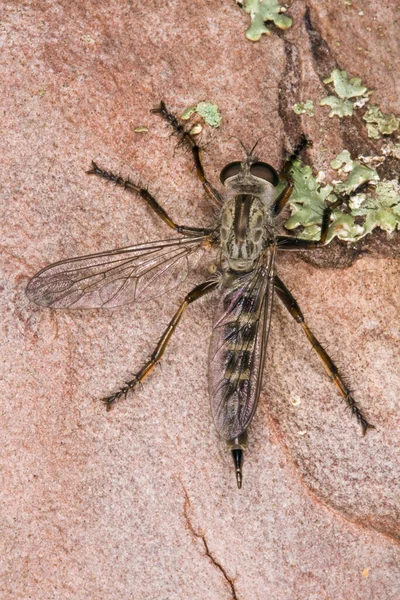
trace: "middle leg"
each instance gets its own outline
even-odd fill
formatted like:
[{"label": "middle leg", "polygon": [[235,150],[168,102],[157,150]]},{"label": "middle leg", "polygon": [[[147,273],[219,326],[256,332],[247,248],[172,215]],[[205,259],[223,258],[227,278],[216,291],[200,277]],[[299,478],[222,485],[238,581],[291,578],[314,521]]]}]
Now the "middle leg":
[{"label": "middle leg", "polygon": [[307,337],[313,348],[321,360],[327,373],[337,387],[340,393],[346,402],[352,413],[357,419],[361,426],[363,435],[364,435],[368,429],[376,428],[368,422],[357,405],[353,397],[351,392],[345,384],[336,366],[325,350],[309,328],[305,321],[302,313],[296,300],[284,284],[279,277],[275,276],[275,289],[278,296],[292,316],[302,327]]},{"label": "middle leg", "polygon": [[[336,201],[325,207],[322,217],[320,240],[308,240],[285,235],[277,236],[277,242],[280,250],[308,250],[322,247],[326,244],[331,218],[333,210],[350,199],[353,196],[361,192],[368,186],[368,182],[364,182],[354,190],[347,194],[343,194],[339,195]],[[277,202],[282,194],[288,194],[287,201],[290,197],[293,187],[291,189],[285,188],[282,193],[275,202]]]},{"label": "middle leg", "polygon": [[283,235],[277,236],[276,240],[279,250],[310,250],[322,247],[326,244],[332,212],[331,208],[328,205],[324,210],[322,220],[320,240],[310,240]]}]

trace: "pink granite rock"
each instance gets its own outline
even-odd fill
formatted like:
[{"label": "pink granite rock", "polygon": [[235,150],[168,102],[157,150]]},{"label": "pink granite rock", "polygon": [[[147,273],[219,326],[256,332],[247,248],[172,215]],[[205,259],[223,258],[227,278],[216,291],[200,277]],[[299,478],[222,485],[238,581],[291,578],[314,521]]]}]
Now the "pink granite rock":
[{"label": "pink granite rock", "polygon": [[[2,376],[1,598],[28,599],[186,600],[232,598],[239,600],[396,600],[400,597],[399,318],[398,270],[398,234],[366,242],[362,259],[339,243],[315,260],[317,269],[293,254],[279,257],[278,272],[297,298],[315,334],[326,344],[375,429],[364,438],[298,327],[281,306],[276,305],[261,403],[250,433],[250,445],[245,457],[243,490],[237,491],[230,457],[218,441],[211,422],[207,389],[207,346],[211,328],[211,301],[189,308],[161,366],[138,392],[107,414],[98,399],[111,392],[142,364],[187,290],[205,277],[206,265],[193,273],[179,290],[146,304],[110,310],[50,311],[30,304],[24,290],[32,274],[54,260],[170,236],[170,232],[137,198],[84,174],[91,161],[147,184],[173,218],[196,226],[212,224],[213,210],[194,175],[190,154],[184,152],[158,117],[148,112],[162,99],[177,113],[202,99],[217,103],[223,116],[222,126],[210,135],[203,163],[214,183],[225,163],[242,158],[236,136],[249,145],[262,135],[258,150],[260,157],[278,167],[302,130],[315,142],[308,156],[315,169],[329,170],[329,161],[344,147],[355,153],[375,152],[376,144],[365,136],[361,119],[327,119],[328,109],[316,105],[314,118],[294,116],[291,104],[327,94],[321,79],[336,66],[363,80],[384,112],[399,112],[398,12],[392,2],[347,3],[323,0],[292,3],[293,28],[252,44],[243,36],[250,18],[232,2],[93,2],[60,2],[4,2],[1,23],[2,136],[1,145],[2,248],[1,261]],[[140,126],[148,126],[148,134],[134,132]]]}]

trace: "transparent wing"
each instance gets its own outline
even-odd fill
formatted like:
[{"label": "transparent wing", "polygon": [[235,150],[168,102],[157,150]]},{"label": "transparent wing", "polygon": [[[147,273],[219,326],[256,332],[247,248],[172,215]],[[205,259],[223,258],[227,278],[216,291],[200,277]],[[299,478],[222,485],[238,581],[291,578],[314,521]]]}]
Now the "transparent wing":
[{"label": "transparent wing", "polygon": [[189,271],[195,267],[204,250],[206,244],[210,239],[209,235],[166,240],[162,240],[65,260],[49,265],[36,274],[28,284],[26,292],[30,300],[40,305],[55,308],[92,308],[120,306],[135,301],[146,301],[179,285],[186,278]]},{"label": "transparent wing", "polygon": [[252,273],[237,278],[231,287],[223,289],[219,301],[210,348],[210,387],[211,409],[216,429],[222,439],[231,440],[239,436],[246,431],[254,415],[260,394],[267,342],[269,333],[273,294],[273,256],[269,255],[262,266]]}]

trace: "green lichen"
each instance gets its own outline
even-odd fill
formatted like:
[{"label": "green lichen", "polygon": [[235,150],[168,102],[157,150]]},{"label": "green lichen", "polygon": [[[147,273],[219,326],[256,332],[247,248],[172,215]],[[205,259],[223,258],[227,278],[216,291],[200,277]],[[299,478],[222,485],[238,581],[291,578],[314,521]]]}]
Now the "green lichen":
[{"label": "green lichen", "polygon": [[341,118],[345,116],[352,116],[354,108],[354,104],[350,101],[341,99],[335,96],[329,96],[324,98],[320,102],[320,106],[328,106],[332,109],[330,110],[329,117],[337,116]]},{"label": "green lichen", "polygon": [[346,71],[341,71],[337,69],[334,69],[329,77],[323,81],[326,84],[333,84],[335,91],[340,98],[347,99],[365,95],[368,90],[366,86],[361,85],[361,79],[356,77],[349,79]]},{"label": "green lichen", "polygon": [[301,227],[304,229],[299,237],[307,239],[314,239],[319,233],[322,216],[325,206],[325,201],[331,192],[333,188],[329,185],[321,187],[312,173],[312,169],[308,165],[302,166],[300,161],[295,161],[290,173],[294,183],[294,189],[290,199],[291,210],[292,214],[286,222],[285,226],[289,231]]},{"label": "green lichen", "polygon": [[192,135],[199,135],[202,131],[202,126],[200,123],[196,123],[191,129],[189,133]]},{"label": "green lichen", "polygon": [[314,104],[312,100],[307,100],[303,103],[298,103],[292,106],[292,111],[299,115],[304,114],[306,114],[311,117],[315,115],[314,114],[313,110],[314,108]]},{"label": "green lichen", "polygon": [[337,95],[331,95],[324,98],[320,102],[320,106],[330,106],[331,110],[329,117],[337,116],[341,118],[345,116],[352,116],[354,108],[363,106],[368,101],[370,92],[367,87],[361,84],[361,79],[356,77],[348,79],[347,72],[334,69],[329,77],[323,81],[326,84],[332,84]]},{"label": "green lichen", "polygon": [[181,117],[182,120],[188,120],[192,115],[196,113],[197,105],[192,105],[188,107],[187,107],[182,114]]},{"label": "green lichen", "polygon": [[249,28],[246,32],[246,37],[253,42],[260,40],[262,34],[270,35],[270,31],[264,24],[268,22],[273,22],[275,26],[281,29],[288,29],[292,24],[292,19],[283,14],[285,9],[279,4],[278,0],[244,0],[241,4],[243,10],[251,16],[251,24]]},{"label": "green lichen", "polygon": [[[400,230],[400,185],[396,180],[390,181],[380,181],[376,170],[352,160],[348,151],[344,149],[330,164],[345,179],[324,186],[320,181],[322,177],[313,175],[310,167],[301,165],[300,161],[295,161],[291,173],[295,186],[289,204],[291,208],[291,216],[284,225],[289,231],[301,227],[300,237],[304,239],[318,239],[320,235],[320,229],[324,208],[328,205],[332,205],[341,199],[347,199],[345,211],[335,207],[332,212],[331,223],[328,231],[327,242],[331,241],[334,237],[351,242],[355,242],[378,227],[391,234],[396,228]],[[355,194],[356,189],[366,183],[371,185]]]},{"label": "green lichen", "polygon": [[209,125],[215,128],[219,127],[222,120],[222,116],[220,114],[218,110],[218,106],[214,104],[207,102],[200,102],[196,105],[191,105],[182,113],[181,118],[183,120],[188,120],[192,115],[197,114],[202,117],[205,122]]},{"label": "green lichen", "polygon": [[362,194],[361,198],[353,200],[352,204],[352,214],[356,216],[360,216],[365,217],[363,236],[377,227],[392,234],[396,228],[400,230],[400,186],[397,180],[390,180],[388,181],[381,181],[377,183],[374,195]]},{"label": "green lichen", "polygon": [[344,150],[340,153],[331,161],[330,166],[334,169],[339,171],[339,174],[343,174],[343,172],[348,172],[352,170],[354,163],[351,158],[350,154],[348,150]]},{"label": "green lichen", "polygon": [[399,128],[400,122],[393,114],[386,114],[381,112],[378,106],[375,105],[371,105],[362,118],[367,122],[368,137],[375,139],[379,139],[383,135],[389,135]]},{"label": "green lichen", "polygon": [[363,236],[363,226],[355,223],[353,215],[344,213],[344,212],[335,209],[332,214],[332,221],[328,231],[327,241],[330,242],[335,236],[342,240],[350,242],[355,242]]},{"label": "green lichen", "polygon": [[215,128],[219,126],[222,120],[222,118],[218,110],[218,106],[207,102],[201,102],[197,104],[197,113],[203,118],[206,123]]},{"label": "green lichen", "polygon": [[348,174],[347,179],[335,185],[335,192],[349,194],[353,192],[361,185],[369,181],[371,182],[375,182],[379,181],[379,176],[375,169],[360,164],[352,160],[349,151],[344,150],[331,161],[331,167],[338,171],[339,175],[343,176]]},{"label": "green lichen", "polygon": [[384,157],[389,156],[396,158],[400,161],[400,143],[389,141],[386,145],[382,147],[382,152],[384,156]]}]

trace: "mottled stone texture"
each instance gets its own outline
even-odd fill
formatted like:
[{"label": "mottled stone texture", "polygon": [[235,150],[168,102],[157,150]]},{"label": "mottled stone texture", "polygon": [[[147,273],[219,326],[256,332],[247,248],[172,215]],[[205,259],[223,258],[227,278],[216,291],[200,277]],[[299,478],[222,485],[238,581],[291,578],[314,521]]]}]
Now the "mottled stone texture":
[{"label": "mottled stone texture", "polygon": [[[208,300],[189,309],[161,367],[137,394],[108,414],[98,399],[111,391],[142,363],[186,290],[204,277],[204,269],[190,276],[180,290],[147,304],[107,311],[51,311],[31,305],[23,293],[28,280],[38,269],[55,260],[171,235],[139,200],[84,174],[91,161],[145,182],[177,220],[195,225],[212,223],[212,209],[194,176],[190,155],[179,148],[161,120],[148,112],[162,98],[177,112],[203,99],[218,103],[224,119],[220,129],[209,136],[204,163],[214,183],[223,164],[242,157],[236,135],[249,145],[262,135],[258,155],[278,167],[303,130],[315,141],[307,161],[331,175],[328,162],[344,147],[357,154],[376,152],[376,143],[366,138],[360,119],[327,119],[328,109],[317,106],[315,118],[295,116],[290,107],[295,102],[326,95],[322,80],[336,66],[362,78],[383,110],[399,112],[398,12],[392,0],[347,3],[336,0],[292,2],[293,28],[252,44],[243,36],[249,19],[232,1],[168,2],[34,0],[2,2],[0,76],[2,85],[1,180],[1,398],[1,598],[8,599],[210,600],[235,598],[242,600],[396,600],[400,597],[399,442],[399,262],[389,256],[397,238],[357,260],[341,260],[348,250],[335,248],[334,260],[315,268],[293,255],[279,258],[279,273],[300,303],[311,326],[335,358],[376,430],[363,437],[297,326],[283,308],[276,306],[264,386],[244,465],[244,488],[237,491],[230,456],[219,446],[209,416],[206,371],[212,307]],[[148,126],[149,134],[134,133],[136,126]]]}]

